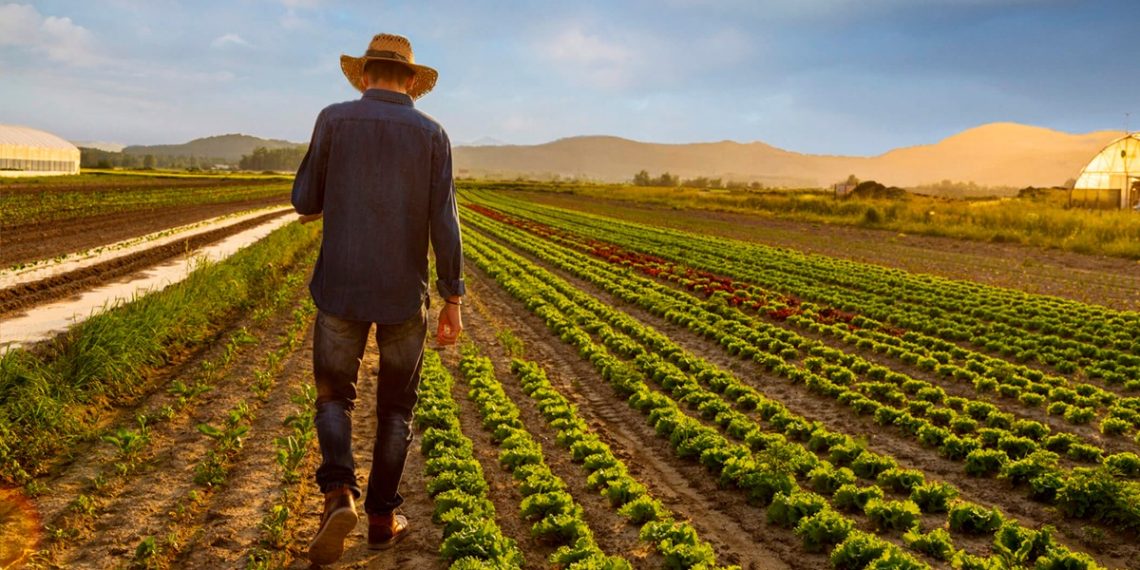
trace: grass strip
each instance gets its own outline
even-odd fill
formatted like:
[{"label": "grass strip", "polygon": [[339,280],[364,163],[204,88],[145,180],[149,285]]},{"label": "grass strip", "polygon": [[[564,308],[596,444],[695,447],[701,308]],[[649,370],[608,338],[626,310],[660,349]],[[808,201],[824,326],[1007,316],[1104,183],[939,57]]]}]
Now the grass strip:
[{"label": "grass strip", "polygon": [[44,459],[57,454],[98,433],[97,424],[108,409],[134,402],[148,391],[144,388],[154,370],[179,360],[186,353],[211,342],[234,316],[258,306],[277,291],[293,267],[314,247],[320,232],[319,226],[289,224],[221,262],[202,264],[182,282],[115,307],[78,324],[42,353],[14,349],[0,358],[0,480],[23,485],[44,468]]}]

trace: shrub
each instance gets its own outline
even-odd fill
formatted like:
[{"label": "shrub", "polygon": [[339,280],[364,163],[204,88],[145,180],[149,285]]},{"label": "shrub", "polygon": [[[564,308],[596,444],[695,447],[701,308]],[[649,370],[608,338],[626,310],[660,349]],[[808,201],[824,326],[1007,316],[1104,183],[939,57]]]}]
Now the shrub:
[{"label": "shrub", "polygon": [[943,482],[930,482],[914,487],[909,498],[925,513],[939,513],[948,511],[951,501],[957,497],[959,493],[955,487]]},{"label": "shrub", "polygon": [[904,530],[912,528],[922,516],[917,504],[909,500],[899,501],[889,501],[881,499],[870,499],[865,506],[864,512],[876,527],[887,530]]},{"label": "shrub", "polygon": [[805,549],[809,552],[822,552],[826,548],[841,542],[846,538],[853,528],[853,522],[840,514],[830,509],[824,509],[812,515],[801,519],[794,529],[796,535],[801,537]]},{"label": "shrub", "polygon": [[951,531],[979,535],[990,534],[997,530],[1003,522],[1003,517],[997,509],[987,509],[979,505],[962,501],[952,505],[949,511],[949,527]]}]

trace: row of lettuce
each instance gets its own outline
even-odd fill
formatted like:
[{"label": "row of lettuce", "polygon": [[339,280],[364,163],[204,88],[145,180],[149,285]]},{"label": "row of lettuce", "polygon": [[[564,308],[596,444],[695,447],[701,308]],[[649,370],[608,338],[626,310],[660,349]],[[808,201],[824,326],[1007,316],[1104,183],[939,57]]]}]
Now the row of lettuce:
[{"label": "row of lettuce", "polygon": [[[465,236],[468,257],[545,321],[555,334],[578,349],[632,406],[646,414],[658,435],[668,440],[680,457],[700,462],[726,486],[740,489],[750,501],[768,508],[769,521],[793,529],[810,552],[832,548],[832,564],[840,568],[925,567],[915,554],[952,559],[965,568],[985,568],[986,559],[953,547],[948,533],[937,528],[923,533],[917,525],[923,514],[946,513],[946,527],[959,534],[994,534],[995,544],[1017,554],[1025,543],[1039,543],[1042,547],[1025,549],[1021,559],[1045,568],[1096,567],[1095,562],[1054,542],[1048,530],[1029,530],[995,510],[955,498],[959,491],[941,482],[926,482],[921,472],[899,469],[895,460],[866,450],[854,440],[807,421],[743,385],[735,377],[708,364],[535,265],[470,231]],[[765,426],[720,397],[724,393],[753,402],[750,407],[770,410]],[[845,450],[855,457],[850,463],[875,484],[859,487],[854,469],[833,464],[820,456],[842,457]],[[879,536],[856,530],[858,521],[880,530]],[[639,328],[646,333],[639,338],[625,333]],[[694,411],[697,417],[684,413],[678,401]],[[674,363],[685,362],[684,371]]]},{"label": "row of lettuce", "polygon": [[[1054,433],[1042,423],[1013,416],[990,403],[949,396],[940,388],[865,362],[860,357],[835,350],[754,319],[717,300],[699,302],[689,295],[613,268],[601,262],[553,246],[548,238],[540,239],[475,217],[470,224],[492,233],[548,263],[595,284],[625,301],[634,303],[677,324],[681,324],[721,344],[730,353],[747,357],[812,391],[833,398],[882,425],[894,427],[923,444],[935,448],[948,459],[964,462],[965,472],[976,477],[997,475],[1028,487],[1032,498],[1058,504],[1065,513],[1135,527],[1140,517],[1136,507],[1137,485],[1128,480],[1140,476],[1140,458],[1130,451],[1105,456],[1102,449],[1069,433]],[[1072,460],[1099,464],[1099,468],[1070,470],[1060,465],[1060,452]],[[755,398],[748,392],[732,395],[739,405],[756,408]],[[794,361],[798,347],[812,354],[799,365]],[[633,334],[642,334],[635,324],[628,329]],[[810,433],[809,427],[798,427],[799,433]]]},{"label": "row of lettuce", "polygon": [[1077,371],[1135,391],[1140,384],[1140,315],[1067,300],[967,282],[951,280],[801,252],[635,224],[592,215],[541,206],[490,193],[470,193],[479,201],[560,228],[576,231],[675,262],[686,263],[801,300],[856,313],[897,327],[956,343],[966,343],[1022,362],[1037,363],[1065,374]]}]

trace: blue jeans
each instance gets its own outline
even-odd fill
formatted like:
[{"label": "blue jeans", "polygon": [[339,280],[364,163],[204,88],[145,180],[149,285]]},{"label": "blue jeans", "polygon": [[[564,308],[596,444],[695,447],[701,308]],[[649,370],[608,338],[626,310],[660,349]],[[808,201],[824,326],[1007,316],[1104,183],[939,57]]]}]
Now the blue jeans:
[{"label": "blue jeans", "polygon": [[[421,305],[419,313],[401,324],[377,324],[376,337],[380,355],[376,401],[377,423],[365,511],[371,514],[389,513],[404,502],[398,490],[412,436],[411,421],[417,398],[427,325],[427,308]],[[315,423],[323,460],[316,473],[316,483],[325,494],[341,486],[350,488],[357,499],[362,495],[356,476],[352,448],[352,413],[357,395],[356,384],[360,362],[372,323],[342,319],[318,310],[314,336],[313,364],[317,391]]]}]

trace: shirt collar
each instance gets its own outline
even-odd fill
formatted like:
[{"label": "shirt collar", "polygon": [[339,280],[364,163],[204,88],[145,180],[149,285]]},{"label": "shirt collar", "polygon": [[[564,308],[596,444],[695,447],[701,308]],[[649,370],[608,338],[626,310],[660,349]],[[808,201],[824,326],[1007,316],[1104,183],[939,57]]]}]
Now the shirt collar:
[{"label": "shirt collar", "polygon": [[409,106],[414,106],[412,98],[409,95],[392,91],[382,89],[370,88],[363,92],[363,98],[376,100],[399,104]]}]

